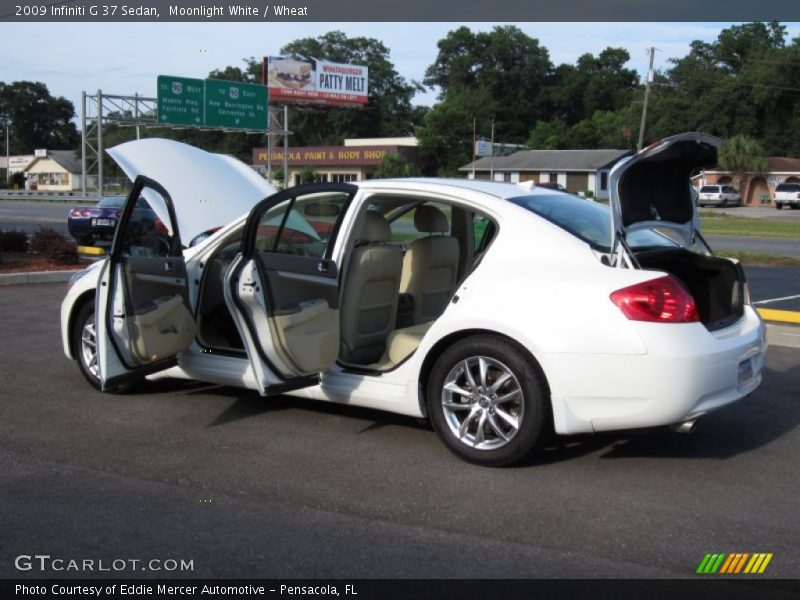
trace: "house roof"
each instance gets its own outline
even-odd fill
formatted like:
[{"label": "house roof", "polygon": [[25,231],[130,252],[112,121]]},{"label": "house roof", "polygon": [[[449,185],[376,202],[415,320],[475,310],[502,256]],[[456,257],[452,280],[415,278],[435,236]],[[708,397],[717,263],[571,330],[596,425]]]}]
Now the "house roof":
[{"label": "house roof", "polygon": [[72,150],[47,150],[47,157],[38,157],[29,163],[25,169],[26,171],[39,160],[47,158],[47,159],[51,159],[58,164],[68,172],[74,174],[82,174],[82,166],[80,158],[76,157],[76,152]]},{"label": "house roof", "polygon": [[800,173],[800,158],[776,157],[767,157],[766,159],[768,166],[768,170],[771,172],[796,172]]},{"label": "house roof", "polygon": [[[595,171],[612,165],[622,158],[631,153],[627,150],[609,149],[586,150],[582,149],[574,150],[522,150],[505,157],[494,157],[494,171]],[[474,169],[479,170],[490,170],[492,163],[492,157],[483,157],[474,162]],[[473,162],[458,169],[462,171],[471,171],[473,167]]]}]

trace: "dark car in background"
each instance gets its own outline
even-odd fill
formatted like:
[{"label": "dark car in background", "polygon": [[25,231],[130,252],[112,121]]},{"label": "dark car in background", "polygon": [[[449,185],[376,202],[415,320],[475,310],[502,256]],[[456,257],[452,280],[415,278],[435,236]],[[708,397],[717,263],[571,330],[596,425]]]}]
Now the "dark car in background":
[{"label": "dark car in background", "polygon": [[[126,200],[126,196],[111,196],[105,198],[93,206],[81,206],[72,208],[68,215],[68,228],[70,233],[80,245],[92,245],[97,241],[112,241],[118,221]],[[134,221],[145,222],[149,221],[149,225],[157,226],[159,221],[155,213],[144,198],[140,198],[136,205],[132,219]]]}]

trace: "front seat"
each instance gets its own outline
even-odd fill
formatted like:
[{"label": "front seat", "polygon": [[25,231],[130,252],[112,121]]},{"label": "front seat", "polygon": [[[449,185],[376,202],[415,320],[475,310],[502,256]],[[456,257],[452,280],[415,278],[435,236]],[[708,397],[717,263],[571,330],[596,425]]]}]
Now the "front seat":
[{"label": "front seat", "polygon": [[389,223],[384,217],[373,211],[367,211],[359,220],[356,237],[356,245],[351,254],[343,282],[344,287],[340,307],[341,342],[340,358],[344,363],[359,364],[369,364],[379,361],[384,353],[387,335],[394,329],[396,319],[400,280],[403,266],[402,250],[398,246],[390,245],[391,235]]},{"label": "front seat", "polygon": [[419,232],[432,234],[409,243],[405,256],[400,289],[402,293],[412,294],[414,300],[413,323],[418,324],[434,320],[442,314],[454,290],[459,262],[459,244],[457,239],[448,235],[434,235],[448,233],[449,227],[445,214],[438,208],[428,205],[422,205],[415,210],[414,225]]}]

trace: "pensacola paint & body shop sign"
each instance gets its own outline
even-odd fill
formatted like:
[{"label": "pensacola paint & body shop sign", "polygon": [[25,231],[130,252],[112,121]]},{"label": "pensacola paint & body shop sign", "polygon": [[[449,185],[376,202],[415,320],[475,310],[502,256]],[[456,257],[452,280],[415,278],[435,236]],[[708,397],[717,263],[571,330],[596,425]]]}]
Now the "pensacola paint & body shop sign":
[{"label": "pensacola paint & body shop sign", "polygon": [[[400,153],[411,161],[414,149],[405,146],[385,145],[379,146],[329,146],[307,147],[288,147],[288,164],[292,166],[324,166],[328,165],[345,166],[379,166],[388,153]],[[254,148],[253,153],[253,164],[259,166],[268,165],[268,150],[264,148]],[[284,159],[284,149],[272,149],[271,158],[272,164],[280,164]]]},{"label": "pensacola paint & body shop sign", "polygon": [[264,58],[264,68],[271,101],[278,103],[310,103],[326,105],[351,106],[361,106],[368,101],[368,66],[335,63],[317,59],[298,59],[276,56]]}]

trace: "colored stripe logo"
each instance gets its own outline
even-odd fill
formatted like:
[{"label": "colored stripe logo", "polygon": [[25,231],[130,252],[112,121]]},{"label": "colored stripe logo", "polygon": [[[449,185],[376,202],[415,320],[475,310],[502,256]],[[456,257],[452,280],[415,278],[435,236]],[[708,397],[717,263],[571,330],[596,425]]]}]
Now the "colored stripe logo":
[{"label": "colored stripe logo", "polygon": [[764,573],[773,556],[773,553],[707,553],[699,565],[696,571],[697,574],[760,574]]}]

